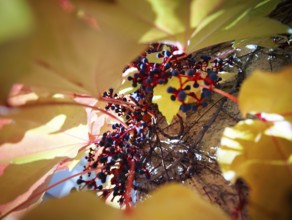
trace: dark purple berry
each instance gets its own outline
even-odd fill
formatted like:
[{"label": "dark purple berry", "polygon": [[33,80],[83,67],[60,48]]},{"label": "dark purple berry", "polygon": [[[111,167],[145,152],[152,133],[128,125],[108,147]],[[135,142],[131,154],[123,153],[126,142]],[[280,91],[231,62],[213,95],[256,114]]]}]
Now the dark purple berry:
[{"label": "dark purple berry", "polygon": [[184,104],[180,106],[180,110],[183,112],[187,112],[191,110],[191,105],[189,104]]},{"label": "dark purple berry", "polygon": [[132,76],[128,76],[127,78],[130,82],[133,78]]},{"label": "dark purple berry", "polygon": [[174,70],[171,72],[172,76],[176,76],[180,73],[176,70]]},{"label": "dark purple berry", "polygon": [[187,75],[189,76],[193,76],[194,74],[194,70],[190,69],[188,70],[187,71]]},{"label": "dark purple berry", "polygon": [[167,89],[167,93],[173,93],[177,90],[173,87],[169,86]]},{"label": "dark purple berry", "polygon": [[184,90],[180,90],[177,95],[179,100],[182,101],[184,101],[186,99],[187,95]]},{"label": "dark purple berry", "polygon": [[167,63],[165,63],[164,66],[165,69],[169,69],[170,68],[172,64],[169,62]]},{"label": "dark purple berry", "polygon": [[75,182],[79,185],[82,184],[84,181],[81,179],[79,179]]},{"label": "dark purple berry", "polygon": [[203,88],[202,95],[201,95],[203,98],[211,96],[211,91],[207,89]]},{"label": "dark purple berry", "polygon": [[171,95],[170,98],[173,102],[174,101],[176,100],[176,96],[175,95]]},{"label": "dark purple berry", "polygon": [[169,50],[166,50],[162,51],[162,54],[166,57],[167,57],[171,56],[171,52]]},{"label": "dark purple berry", "polygon": [[188,86],[185,86],[184,90],[191,90],[191,86],[190,85],[186,85]]}]

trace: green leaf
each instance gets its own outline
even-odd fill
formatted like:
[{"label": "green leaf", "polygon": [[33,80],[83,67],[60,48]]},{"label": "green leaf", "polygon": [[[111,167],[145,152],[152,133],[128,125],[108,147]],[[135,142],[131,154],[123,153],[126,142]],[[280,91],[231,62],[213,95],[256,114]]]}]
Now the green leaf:
[{"label": "green leaf", "polygon": [[233,43],[233,47],[241,49],[247,46],[248,45],[255,45],[267,48],[271,48],[273,49],[278,47],[278,46],[271,37],[262,37],[258,38],[254,38],[248,39],[238,40]]},{"label": "green leaf", "polygon": [[190,44],[186,51],[191,52],[212,45],[232,40],[261,37],[266,36],[270,36],[274,34],[281,33],[286,33],[288,30],[288,26],[284,25],[277,21],[268,18],[262,17],[264,10],[267,14],[272,7],[268,7],[264,8],[265,4],[269,4],[270,1],[266,1],[262,6],[263,11],[253,9],[257,3],[261,1],[255,1],[247,3],[246,1],[242,1],[236,4],[230,4],[222,7],[210,16],[205,19],[198,27],[194,32],[190,40]]},{"label": "green leaf", "polygon": [[27,5],[25,1],[21,0],[15,0],[3,1],[4,0],[0,1],[0,44],[12,39],[22,37],[32,31],[33,25],[33,20],[29,6]]}]

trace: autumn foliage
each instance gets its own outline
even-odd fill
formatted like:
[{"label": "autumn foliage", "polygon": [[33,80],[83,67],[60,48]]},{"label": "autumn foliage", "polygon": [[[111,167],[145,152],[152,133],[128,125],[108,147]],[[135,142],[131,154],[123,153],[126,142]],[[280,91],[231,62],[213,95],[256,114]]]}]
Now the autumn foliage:
[{"label": "autumn foliage", "polygon": [[[239,179],[244,181],[249,189],[247,205],[249,218],[254,219],[291,219],[292,171],[292,77],[292,70],[290,66],[278,72],[270,73],[258,70],[252,73],[240,86],[238,97],[220,89],[222,84],[239,73],[223,72],[224,66],[233,64],[235,47],[218,57],[202,56],[197,60],[193,55],[198,50],[228,41],[235,41],[235,46],[246,41],[256,42],[276,35],[288,33],[289,26],[267,17],[280,1],[240,0],[235,1],[219,0],[148,0],[117,0],[113,1],[75,0],[13,0],[0,2],[0,161],[0,219],[8,216],[26,219],[100,219],[241,219],[239,215],[230,216],[217,206],[203,199],[199,193],[178,183],[166,184],[152,193],[150,198],[140,204],[131,204],[131,190],[138,190],[137,177],[151,179],[151,170],[143,160],[147,141],[159,136],[153,136],[159,111],[170,125],[177,116],[182,122],[188,113],[207,106],[211,95],[217,93],[237,103],[243,119],[232,127],[226,127],[217,151],[217,159],[223,175],[232,185]],[[74,192],[65,198],[41,202],[45,192],[56,185],[48,185],[53,174],[61,170],[73,168],[83,157],[88,161],[77,182],[82,192]],[[93,191],[103,198],[120,197],[119,203],[125,210],[116,209],[106,205]],[[89,181],[84,176],[92,177]]]}]

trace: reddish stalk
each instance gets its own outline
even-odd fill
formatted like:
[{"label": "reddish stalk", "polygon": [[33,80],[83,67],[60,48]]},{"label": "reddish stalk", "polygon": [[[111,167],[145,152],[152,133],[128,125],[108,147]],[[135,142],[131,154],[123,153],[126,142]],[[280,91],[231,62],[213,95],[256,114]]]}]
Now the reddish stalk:
[{"label": "reddish stalk", "polygon": [[126,187],[125,200],[126,209],[125,210],[125,214],[127,215],[131,214],[131,205],[130,207],[131,199],[131,193],[133,184],[135,168],[135,164],[133,160],[131,160],[129,175],[127,181]]},{"label": "reddish stalk", "polygon": [[239,102],[237,98],[228,93],[213,87],[205,85],[199,85],[203,88],[205,88],[215,92],[221,95],[222,95],[227,98],[231,100],[236,103],[238,103]]}]

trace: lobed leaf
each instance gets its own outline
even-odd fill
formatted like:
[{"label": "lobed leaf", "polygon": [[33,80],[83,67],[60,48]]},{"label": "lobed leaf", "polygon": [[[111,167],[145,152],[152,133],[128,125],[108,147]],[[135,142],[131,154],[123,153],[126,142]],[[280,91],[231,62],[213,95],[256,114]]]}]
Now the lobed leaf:
[{"label": "lobed leaf", "polygon": [[[2,45],[0,55],[0,71],[7,74],[1,74],[1,101],[3,102],[12,84],[19,83],[34,87],[45,88],[52,93],[74,93],[89,94],[94,96],[98,96],[105,90],[111,87],[115,87],[119,85],[121,78],[121,72],[126,64],[143,50],[144,45],[138,45],[136,41],[127,36],[121,34],[116,30],[111,28],[112,18],[106,22],[91,20],[86,11],[79,9],[74,13],[67,12],[61,8],[57,0],[51,1],[42,1],[30,0],[29,4],[36,19],[36,26],[35,30],[30,37],[8,44]],[[82,1],[83,5],[89,4],[93,1]],[[17,65],[14,64],[17,59]]]},{"label": "lobed leaf", "polygon": [[[170,86],[179,89],[183,84],[183,88],[184,87],[188,85],[192,88],[186,92],[188,93],[192,92],[195,93],[198,98],[202,97],[201,96],[202,89],[200,88],[194,88],[191,82],[188,81],[188,79],[182,78],[174,77],[169,80],[167,84],[159,84],[154,88],[153,99],[152,97],[152,102],[157,104],[160,112],[164,115],[168,124],[170,124],[174,116],[179,112],[181,104],[183,104],[181,102],[177,100],[173,101],[170,99],[171,94],[167,93],[167,88]],[[196,101],[194,98],[187,96],[185,103],[195,103]],[[202,84],[204,80],[197,80],[198,84]],[[201,75],[205,74],[203,71]]]},{"label": "lobed leaf", "polygon": [[[142,42],[157,41],[163,41],[170,42],[178,46],[183,52],[191,53],[202,48],[228,41],[239,39],[268,36],[279,33],[286,33],[289,27],[278,22],[264,17],[268,15],[276,6],[279,2],[278,0],[258,1],[245,1],[241,0],[235,1],[213,0],[205,1],[201,0],[183,1],[149,1],[157,15],[153,28],[143,36]],[[139,4],[137,8],[139,11]]]},{"label": "lobed leaf", "polygon": [[170,95],[171,94],[167,93],[167,89],[170,85],[176,88],[180,86],[179,79],[175,77],[171,78],[168,82],[168,84],[157,85],[154,89],[153,98],[152,97],[152,102],[157,104],[160,112],[161,112],[166,119],[167,123],[170,124],[173,118],[178,112],[180,108],[181,102],[177,101],[173,101],[170,99]]}]

